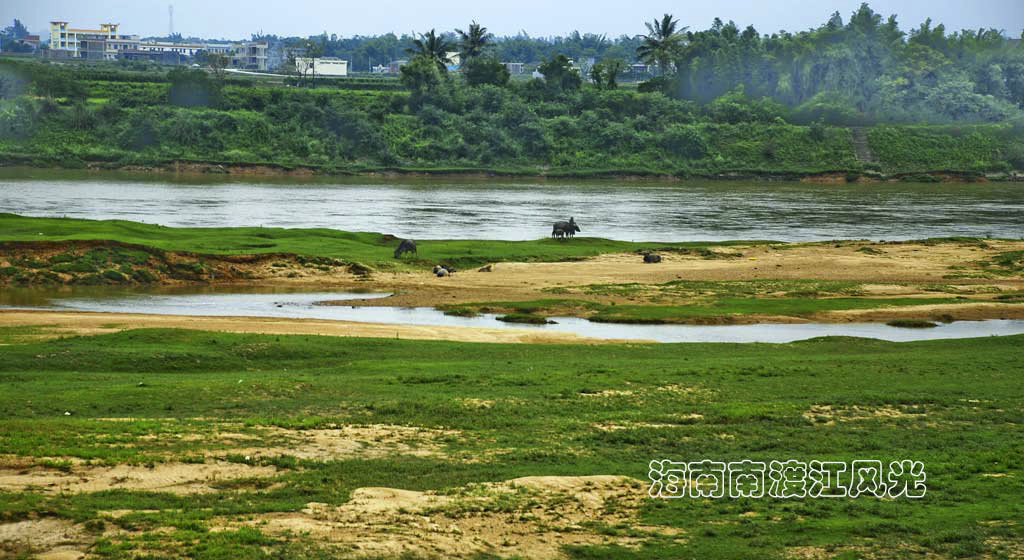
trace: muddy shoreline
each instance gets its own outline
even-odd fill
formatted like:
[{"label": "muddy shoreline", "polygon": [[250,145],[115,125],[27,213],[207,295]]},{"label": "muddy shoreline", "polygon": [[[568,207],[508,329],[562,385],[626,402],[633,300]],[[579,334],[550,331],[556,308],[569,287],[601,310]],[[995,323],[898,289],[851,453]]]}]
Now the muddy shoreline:
[{"label": "muddy shoreline", "polygon": [[83,166],[41,165],[16,159],[7,165],[0,163],[0,168],[19,169],[75,169],[96,172],[121,172],[160,176],[189,176],[198,177],[221,176],[251,177],[355,177],[461,179],[530,179],[534,180],[587,179],[606,179],[626,181],[644,181],[675,182],[693,179],[731,181],[753,180],[762,181],[793,181],[822,184],[901,182],[1024,182],[1024,171],[989,173],[959,170],[947,170],[907,171],[886,173],[856,170],[828,170],[812,172],[771,172],[739,170],[716,173],[699,173],[677,174],[614,169],[604,170],[575,171],[570,169],[526,169],[520,170],[473,168],[418,168],[384,167],[345,169],[322,168],[302,165],[288,166],[278,164],[181,161],[174,161],[141,165],[135,164],[127,165],[88,161]]},{"label": "muddy shoreline", "polygon": [[[462,305],[487,305],[493,312],[512,313],[517,309],[501,302],[554,301],[544,305],[544,315],[589,318],[595,315],[594,306],[686,306],[703,301],[702,291],[756,287],[758,291],[741,297],[767,300],[794,296],[785,291],[812,281],[856,285],[856,297],[878,304],[866,308],[783,315],[766,312],[689,317],[684,315],[660,321],[614,320],[604,322],[663,324],[720,325],[821,322],[826,323],[883,322],[899,319],[932,320],[937,322],[1024,318],[1024,306],[1017,301],[1024,292],[1024,277],[985,266],[995,255],[1024,250],[1024,241],[990,240],[984,242],[904,243],[835,242],[803,244],[734,246],[735,258],[707,258],[692,254],[665,254],[663,263],[645,266],[637,254],[606,254],[576,262],[498,262],[483,270],[462,271],[445,278],[435,277],[426,265],[392,270],[363,269],[341,260],[324,260],[287,254],[203,255],[101,241],[9,242],[0,244],[0,269],[15,263],[38,263],[62,254],[68,259],[98,249],[139,251],[131,272],[114,281],[100,276],[101,289],[146,290],[165,288],[270,289],[393,294],[384,298],[322,302],[326,305],[447,308]],[[488,328],[447,327],[439,329],[408,327],[409,337],[459,340],[526,341],[522,336],[487,332]],[[54,283],[26,286],[53,295],[70,292],[85,280],[96,280],[96,273],[60,272]],[[328,332],[343,336],[355,331],[348,326],[280,327],[291,320],[275,319],[275,331],[264,325],[253,332]],[[402,336],[403,328],[368,324],[365,336]],[[38,320],[6,312],[0,316],[0,325],[39,325]],[[839,292],[812,292],[797,297],[817,300],[850,296]],[[202,317],[190,322],[217,330],[224,319]],[[144,324],[173,326],[167,319],[154,318]],[[903,305],[888,306],[886,299],[902,298]],[[906,304],[907,298],[921,298],[922,305]],[[936,298],[960,300],[940,305]],[[52,320],[80,321],[55,315]],[[236,329],[250,319],[237,319]],[[18,287],[8,276],[6,286]]]}]

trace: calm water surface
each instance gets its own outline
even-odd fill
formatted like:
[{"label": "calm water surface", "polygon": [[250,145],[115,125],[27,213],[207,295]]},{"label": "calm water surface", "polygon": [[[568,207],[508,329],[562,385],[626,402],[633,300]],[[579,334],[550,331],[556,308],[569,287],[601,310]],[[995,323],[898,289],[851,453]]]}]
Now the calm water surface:
[{"label": "calm water surface", "polygon": [[723,182],[692,182],[672,183],[605,181],[599,182],[510,182],[506,180],[332,180],[312,179],[266,182],[158,181],[46,171],[17,171],[0,174],[0,211],[27,215],[130,220],[173,226],[321,227],[386,233],[418,239],[454,238],[524,240],[548,236],[553,221],[574,216],[583,229],[581,235],[640,241],[763,239],[802,241],[833,239],[903,240],[946,236],[989,236],[1013,238],[1024,237],[1024,185],[1007,183],[957,184],[806,185],[797,183]]},{"label": "calm water surface", "polygon": [[200,292],[129,292],[109,289],[79,289],[62,293],[28,290],[12,290],[0,295],[0,307],[18,307],[92,311],[207,316],[235,316],[309,318],[395,324],[527,329],[550,332],[564,332],[592,338],[650,340],[661,342],[749,342],[782,343],[823,336],[858,336],[893,341],[905,341],[1024,334],[1024,320],[966,321],[940,325],[930,329],[901,329],[878,323],[830,324],[774,324],[707,326],[673,325],[635,325],[595,323],[580,318],[554,317],[557,324],[543,325],[511,324],[497,321],[494,314],[483,314],[476,317],[450,317],[432,308],[360,307],[337,305],[317,305],[320,301],[333,300],[379,298],[388,294],[362,294],[327,292],[222,293],[219,289]]}]

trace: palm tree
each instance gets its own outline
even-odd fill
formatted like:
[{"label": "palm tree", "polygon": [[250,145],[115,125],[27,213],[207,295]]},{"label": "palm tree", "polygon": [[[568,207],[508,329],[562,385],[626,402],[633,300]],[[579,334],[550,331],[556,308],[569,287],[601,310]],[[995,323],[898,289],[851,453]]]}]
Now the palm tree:
[{"label": "palm tree", "polygon": [[473,20],[467,33],[459,29],[454,30],[460,36],[459,47],[460,56],[463,63],[470,59],[477,57],[483,54],[484,49],[490,44],[493,34],[489,33],[487,29]]},{"label": "palm tree", "polygon": [[413,40],[413,48],[406,49],[408,53],[417,56],[421,56],[434,62],[442,72],[446,72],[448,62],[447,53],[452,49],[452,44],[446,41],[443,36],[436,35],[434,28],[425,34],[420,34],[420,38]]},{"label": "palm tree", "polygon": [[664,76],[670,68],[672,61],[681,51],[683,44],[682,32],[689,28],[685,27],[677,30],[678,20],[669,14],[664,14],[661,19],[645,23],[649,33],[643,37],[642,45],[637,48],[638,57],[647,64],[656,63]]}]

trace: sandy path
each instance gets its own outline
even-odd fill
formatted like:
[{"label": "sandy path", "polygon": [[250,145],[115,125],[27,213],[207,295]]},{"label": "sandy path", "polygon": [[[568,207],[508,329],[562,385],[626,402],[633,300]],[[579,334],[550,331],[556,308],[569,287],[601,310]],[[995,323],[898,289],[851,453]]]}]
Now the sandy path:
[{"label": "sandy path", "polygon": [[525,329],[503,328],[482,328],[380,324],[325,320],[246,317],[206,317],[119,313],[9,310],[0,310],[0,327],[33,326],[52,327],[53,336],[103,334],[138,328],[176,328],[240,333],[312,335],[429,340],[444,340],[465,342],[599,344],[617,341],[581,337],[570,333],[541,333]]}]

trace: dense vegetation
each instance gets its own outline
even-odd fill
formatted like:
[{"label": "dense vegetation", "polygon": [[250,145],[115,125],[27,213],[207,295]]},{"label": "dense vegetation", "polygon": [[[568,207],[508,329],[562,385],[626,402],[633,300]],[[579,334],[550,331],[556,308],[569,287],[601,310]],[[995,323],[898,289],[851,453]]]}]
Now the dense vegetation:
[{"label": "dense vegetation", "polygon": [[[1021,442],[1013,433],[1024,419],[1021,386],[1020,336],[907,343],[835,338],[788,344],[687,344],[576,346],[495,345],[305,336],[267,336],[190,331],[148,330],[5,346],[0,371],[4,384],[0,447],[30,463],[75,472],[74,458],[100,465],[214,462],[217,456],[240,462],[215,435],[226,430],[258,438],[273,427],[311,429],[356,423],[451,429],[442,456],[361,457],[302,460],[284,454],[261,459],[279,469],[268,479],[218,482],[213,493],[186,496],[122,489],[100,492],[47,494],[30,491],[0,493],[1,520],[9,522],[44,516],[69,519],[108,534],[90,549],[100,557],[329,558],[337,555],[292,547],[257,523],[247,539],[213,529],[225,521],[268,512],[299,512],[310,502],[345,504],[358,486],[437,490],[528,475],[622,474],[645,481],[651,459],[696,460],[916,460],[924,463],[928,490],[923,499],[797,499],[641,500],[638,524],[683,530],[684,539],[641,537],[634,548],[574,546],[564,550],[570,558],[784,558],[805,550],[840,557],[1012,557],[1022,536]],[[597,517],[591,521],[611,534],[632,531],[637,523],[612,527]],[[34,333],[0,330],[3,342],[20,342]],[[290,537],[316,547],[316,535]]]},{"label": "dense vegetation", "polygon": [[[820,28],[797,34],[760,35],[753,29],[717,22],[707,31],[681,33],[671,15],[650,24],[634,54],[660,69],[639,91],[620,89],[618,79],[626,65],[618,58],[606,58],[584,72],[569,58],[555,52],[538,67],[545,79],[514,81],[499,62],[501,42],[476,23],[455,37],[431,31],[411,40],[401,81],[360,78],[321,83],[321,87],[287,87],[262,81],[227,78],[215,71],[134,72],[98,67],[59,67],[28,62],[5,61],[0,65],[0,156],[8,163],[78,165],[160,165],[171,161],[297,166],[344,173],[395,167],[408,170],[493,170],[506,172],[588,175],[602,173],[729,176],[729,174],[790,174],[841,172],[854,179],[863,174],[953,171],[1003,173],[1024,168],[1024,54],[997,31],[966,31],[949,35],[929,23],[907,35],[863,5],[845,25],[838,14]],[[446,66],[446,53],[458,50],[462,54],[462,71],[450,72]],[[292,84],[312,86],[317,82],[296,78]]]}]

